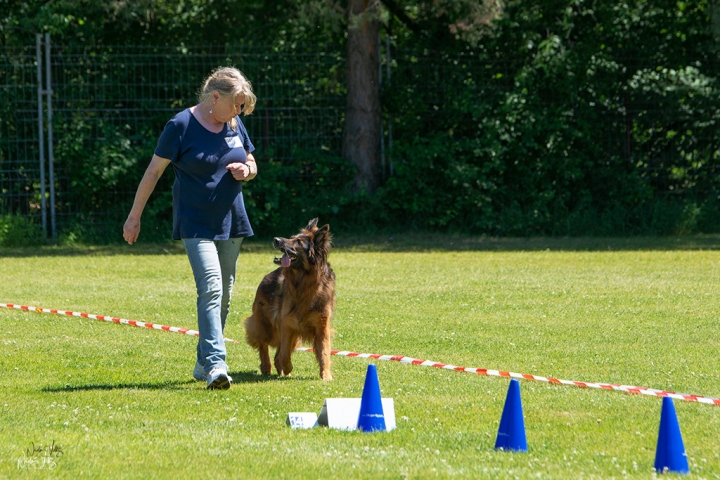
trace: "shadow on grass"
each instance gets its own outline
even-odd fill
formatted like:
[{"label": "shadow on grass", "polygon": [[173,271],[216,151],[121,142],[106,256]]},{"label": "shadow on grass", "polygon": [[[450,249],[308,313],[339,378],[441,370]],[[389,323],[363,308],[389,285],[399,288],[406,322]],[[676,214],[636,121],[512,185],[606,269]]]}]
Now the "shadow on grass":
[{"label": "shadow on grass", "polygon": [[[190,378],[189,380],[177,381],[148,382],[128,383],[92,383],[81,385],[76,385],[66,384],[62,386],[48,386],[42,387],[42,391],[48,393],[114,390],[184,390],[193,385],[202,383]],[[272,381],[285,381],[299,378],[289,377],[282,377],[275,375],[263,375],[256,371],[236,371],[234,372],[229,372],[234,384],[249,383],[258,383]]]},{"label": "shadow on grass", "polygon": [[[333,240],[335,251],[362,252],[494,251],[500,252],[523,251],[671,251],[694,250],[720,250],[720,234],[653,237],[498,237],[408,233],[404,234],[359,236],[336,234]],[[185,255],[184,246],[178,241],[150,244],[94,246],[56,246],[0,248],[0,257],[104,256],[123,255]],[[244,241],[242,251],[248,253],[273,253],[272,240],[252,238]]]},{"label": "shadow on grass", "polygon": [[263,375],[254,369],[253,371],[232,371],[228,373],[232,378],[234,384],[247,383],[260,383],[273,381],[285,381],[293,379],[293,377],[283,377],[276,375]]},{"label": "shadow on grass", "polygon": [[193,380],[185,381],[169,381],[153,383],[148,382],[130,383],[109,383],[105,384],[99,383],[91,383],[83,385],[74,385],[66,384],[63,386],[44,386],[41,390],[48,393],[69,392],[106,390],[120,390],[124,389],[131,390],[179,390],[184,389],[188,386],[197,383]]}]

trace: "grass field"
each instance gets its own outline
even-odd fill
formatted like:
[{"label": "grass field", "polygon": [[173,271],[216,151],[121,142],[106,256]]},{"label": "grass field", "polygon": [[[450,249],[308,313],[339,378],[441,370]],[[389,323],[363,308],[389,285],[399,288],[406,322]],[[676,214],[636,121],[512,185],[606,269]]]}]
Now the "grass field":
[{"label": "grass field", "polygon": [[[318,412],[326,397],[360,397],[369,360],[333,356],[334,382],[321,382],[312,353],[296,352],[292,377],[260,376],[256,354],[244,342],[242,320],[249,312],[257,283],[272,267],[273,252],[261,242],[247,242],[241,257],[227,336],[242,343],[228,345],[229,363],[235,383],[229,391],[207,391],[191,377],[196,339],[189,336],[66,316],[0,309],[0,478],[542,478],[561,479],[652,478],[662,399],[648,396],[556,385],[526,380],[520,382],[529,452],[521,454],[493,450],[509,380],[384,361],[376,361],[383,396],[394,398],[398,427],[392,432],[369,434],[324,429],[294,430],[284,424],[288,411]],[[686,237],[655,239],[509,239],[424,237],[420,238],[377,238],[373,244],[338,238],[330,260],[338,278],[334,349],[407,356],[462,366],[504,370],[573,380],[624,384],[720,398],[720,237]],[[178,244],[0,250],[0,302],[115,316],[196,329],[194,287],[188,262]],[[674,401],[693,478],[720,478],[720,406]]]}]

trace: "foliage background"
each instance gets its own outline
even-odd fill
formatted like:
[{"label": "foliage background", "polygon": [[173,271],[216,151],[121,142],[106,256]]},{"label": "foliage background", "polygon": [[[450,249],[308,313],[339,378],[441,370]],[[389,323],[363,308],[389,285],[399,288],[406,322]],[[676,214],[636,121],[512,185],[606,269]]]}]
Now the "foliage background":
[{"label": "foliage background", "polygon": [[[55,43],[96,56],[138,47],[193,52],[233,51],[333,57],[330,66],[298,74],[305,92],[287,91],[287,102],[335,113],[321,122],[301,126],[296,117],[277,120],[305,129],[283,145],[258,141],[261,175],[246,187],[246,198],[257,233],[264,237],[292,231],[315,215],[341,232],[411,231],[503,235],[613,235],[705,233],[720,232],[720,200],[716,122],[719,115],[717,15],[712,1],[632,1],[621,3],[581,0],[505,1],[500,16],[491,22],[474,21],[465,1],[396,2],[414,23],[406,25],[384,8],[380,10],[384,28],[380,43],[390,42],[390,57],[384,49],[382,91],[386,161],[383,186],[371,196],[352,187],[353,168],[340,158],[339,136],[342,129],[345,21],[339,4],[321,1],[234,2],[162,1],[97,2],[68,0],[53,2],[5,2],[0,39],[6,52],[33,44],[35,32],[50,32]],[[96,117],[56,119],[56,162],[68,170],[66,203],[74,205],[61,224],[61,242],[114,242],[167,114],[157,112],[140,125],[118,124]],[[144,239],[169,238],[169,173],[144,215]],[[23,205],[0,211],[0,242],[10,244],[25,236],[6,233],[37,224],[37,213]],[[194,92],[169,97],[163,108],[181,109],[191,104]],[[208,69],[176,71],[198,85]],[[119,85],[139,94],[144,87],[141,81]],[[136,108],[152,113],[159,105],[145,104]],[[262,89],[263,77],[257,74],[256,87]],[[75,80],[81,83],[89,78],[89,72]],[[330,103],[312,103],[321,97]]]}]

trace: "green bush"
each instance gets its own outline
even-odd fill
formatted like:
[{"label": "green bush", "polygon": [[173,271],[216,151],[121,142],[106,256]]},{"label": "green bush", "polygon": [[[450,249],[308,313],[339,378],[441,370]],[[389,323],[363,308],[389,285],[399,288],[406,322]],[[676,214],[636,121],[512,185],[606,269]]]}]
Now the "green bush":
[{"label": "green bush", "polygon": [[256,235],[266,237],[292,235],[314,217],[319,217],[321,223],[330,223],[343,229],[348,227],[351,223],[345,215],[353,216],[350,212],[358,198],[352,191],[354,167],[341,158],[321,150],[306,150],[294,149],[292,163],[284,164],[277,162],[272,159],[260,162],[258,175],[256,179],[245,184],[243,190],[246,208]]},{"label": "green bush", "polygon": [[26,217],[14,216],[0,216],[0,246],[5,247],[18,247],[42,245],[44,242],[41,227]]}]

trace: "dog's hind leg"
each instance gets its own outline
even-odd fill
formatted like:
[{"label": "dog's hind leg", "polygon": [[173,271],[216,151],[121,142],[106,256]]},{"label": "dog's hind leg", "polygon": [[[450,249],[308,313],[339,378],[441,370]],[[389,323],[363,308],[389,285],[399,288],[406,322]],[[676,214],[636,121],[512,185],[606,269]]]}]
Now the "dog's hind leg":
[{"label": "dog's hind leg", "polygon": [[313,349],[320,368],[320,375],[323,381],[332,381],[331,364],[331,349],[332,331],[329,325],[329,319],[320,319],[322,320],[315,333],[315,338],[313,344]]},{"label": "dog's hind leg", "polygon": [[247,343],[252,347],[258,350],[260,361],[260,370],[263,375],[269,375],[271,372],[271,365],[269,353],[269,346],[267,342],[272,340],[268,336],[267,332],[263,325],[262,321],[258,319],[254,314],[245,319],[246,339]]},{"label": "dog's hind leg", "polygon": [[279,375],[288,375],[292,372],[293,368],[291,361],[291,356],[298,343],[299,338],[296,332],[286,328],[282,328],[280,338],[280,345],[277,350],[274,361],[276,369]]},{"label": "dog's hind leg", "polygon": [[261,344],[258,348],[260,360],[260,370],[263,375],[269,375],[271,372],[271,365],[269,353],[269,348],[267,344]]}]

